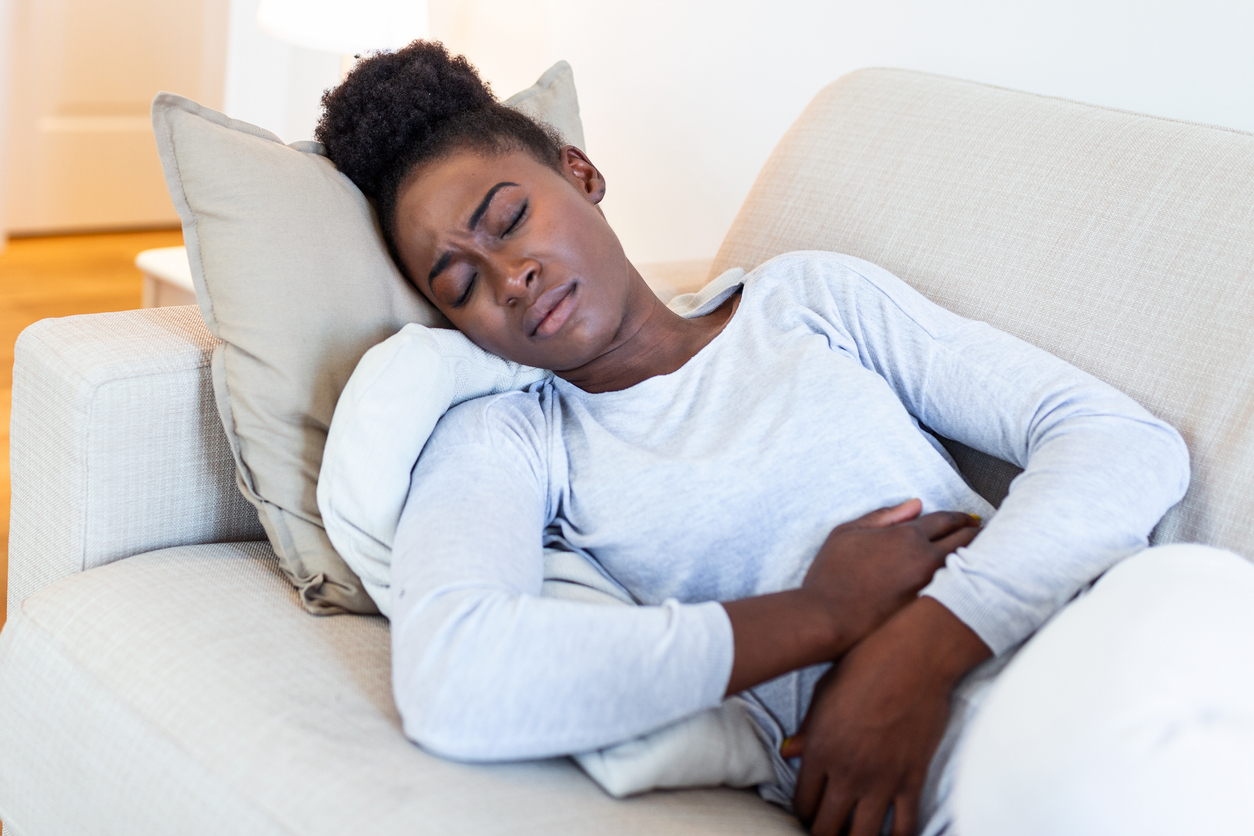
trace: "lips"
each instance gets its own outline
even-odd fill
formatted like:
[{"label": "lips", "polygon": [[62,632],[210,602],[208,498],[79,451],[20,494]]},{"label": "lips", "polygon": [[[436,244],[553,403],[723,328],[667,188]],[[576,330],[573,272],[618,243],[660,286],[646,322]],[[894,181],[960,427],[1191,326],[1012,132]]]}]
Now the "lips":
[{"label": "lips", "polygon": [[528,337],[547,336],[556,331],[564,322],[573,306],[573,296],[577,286],[574,282],[567,282],[544,292],[528,307],[524,315],[523,326]]}]

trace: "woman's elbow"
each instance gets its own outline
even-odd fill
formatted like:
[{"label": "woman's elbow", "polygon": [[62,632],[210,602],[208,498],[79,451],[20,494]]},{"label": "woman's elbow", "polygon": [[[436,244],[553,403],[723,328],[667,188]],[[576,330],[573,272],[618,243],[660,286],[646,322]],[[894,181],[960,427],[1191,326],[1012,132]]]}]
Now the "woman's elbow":
[{"label": "woman's elbow", "polygon": [[500,686],[499,636],[509,633],[509,625],[501,623],[492,597],[468,596],[463,599],[445,602],[444,608],[433,597],[425,607],[401,614],[392,623],[392,676],[393,694],[406,737],[433,753],[456,760],[503,760],[499,747],[505,735],[507,708]]},{"label": "woman's elbow", "polygon": [[436,712],[398,706],[401,714],[403,731],[408,739],[430,753],[448,759],[462,761],[487,761],[500,759],[484,748],[483,743],[458,724],[450,723]]},{"label": "woman's elbow", "polygon": [[503,714],[489,705],[485,694],[473,692],[463,677],[451,675],[406,676],[398,670],[399,676],[394,676],[394,695],[406,737],[429,752],[449,759],[467,761],[488,761],[505,759],[494,745],[501,742],[505,735],[493,733],[494,720]]},{"label": "woman's elbow", "polygon": [[1187,490],[1191,479],[1191,470],[1190,451],[1181,434],[1171,425],[1165,422],[1161,422],[1162,451],[1156,463],[1157,468],[1164,478],[1165,483],[1169,481],[1175,486],[1173,504],[1182,498]]}]

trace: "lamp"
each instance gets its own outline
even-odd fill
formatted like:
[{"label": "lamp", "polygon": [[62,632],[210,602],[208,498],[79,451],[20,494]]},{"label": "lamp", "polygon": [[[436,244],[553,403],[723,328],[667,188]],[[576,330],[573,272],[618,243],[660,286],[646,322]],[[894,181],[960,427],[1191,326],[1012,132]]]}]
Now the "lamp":
[{"label": "lamp", "polygon": [[429,34],[427,0],[261,0],[257,15],[258,26],[271,35],[302,47],[339,53],[343,56],[342,69],[345,73],[353,66],[355,54],[378,50],[394,50]]}]

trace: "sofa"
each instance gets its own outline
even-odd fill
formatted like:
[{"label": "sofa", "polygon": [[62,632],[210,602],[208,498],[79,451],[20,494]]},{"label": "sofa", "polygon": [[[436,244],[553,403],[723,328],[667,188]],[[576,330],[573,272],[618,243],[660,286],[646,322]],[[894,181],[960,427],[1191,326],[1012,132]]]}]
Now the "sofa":
[{"label": "sofa", "polygon": [[[7,622],[0,637],[0,819],[11,834],[576,834],[761,834],[801,832],[797,820],[748,791],[714,788],[649,793],[626,800],[610,799],[568,760],[473,766],[434,758],[406,740],[391,696],[387,621],[379,615],[310,616],[281,572],[253,507],[241,496],[208,376],[214,344],[197,308],[188,306],[43,320],[24,331],[16,347],[11,438],[13,494]],[[1041,346],[1116,386],[1180,430],[1190,447],[1194,475],[1189,492],[1154,530],[1153,543],[1200,542],[1254,555],[1254,134],[1103,108],[906,70],[872,69],[847,75],[820,91],[773,151],[708,270],[685,277],[668,272],[672,289],[696,286],[732,266],[750,268],[779,253],[807,248],[846,252],[883,265],[940,304]],[[965,478],[995,505],[1004,497],[1017,471],[1007,463],[950,443]]]}]

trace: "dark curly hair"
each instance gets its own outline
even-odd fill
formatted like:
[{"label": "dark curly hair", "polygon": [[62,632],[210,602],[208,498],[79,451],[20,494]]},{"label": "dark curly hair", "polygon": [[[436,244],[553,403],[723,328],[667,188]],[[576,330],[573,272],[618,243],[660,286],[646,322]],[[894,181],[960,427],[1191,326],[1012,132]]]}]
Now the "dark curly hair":
[{"label": "dark curly hair", "polygon": [[538,161],[561,172],[561,141],[551,129],[500,103],[464,56],[451,56],[442,43],[418,40],[395,52],[375,54],[360,61],[339,86],[327,91],[321,99],[324,110],[314,134],[336,166],[374,201],[389,250],[404,273],[395,244],[395,206],[400,184],[415,167],[458,149],[469,148],[494,154],[516,150],[531,153]]}]

